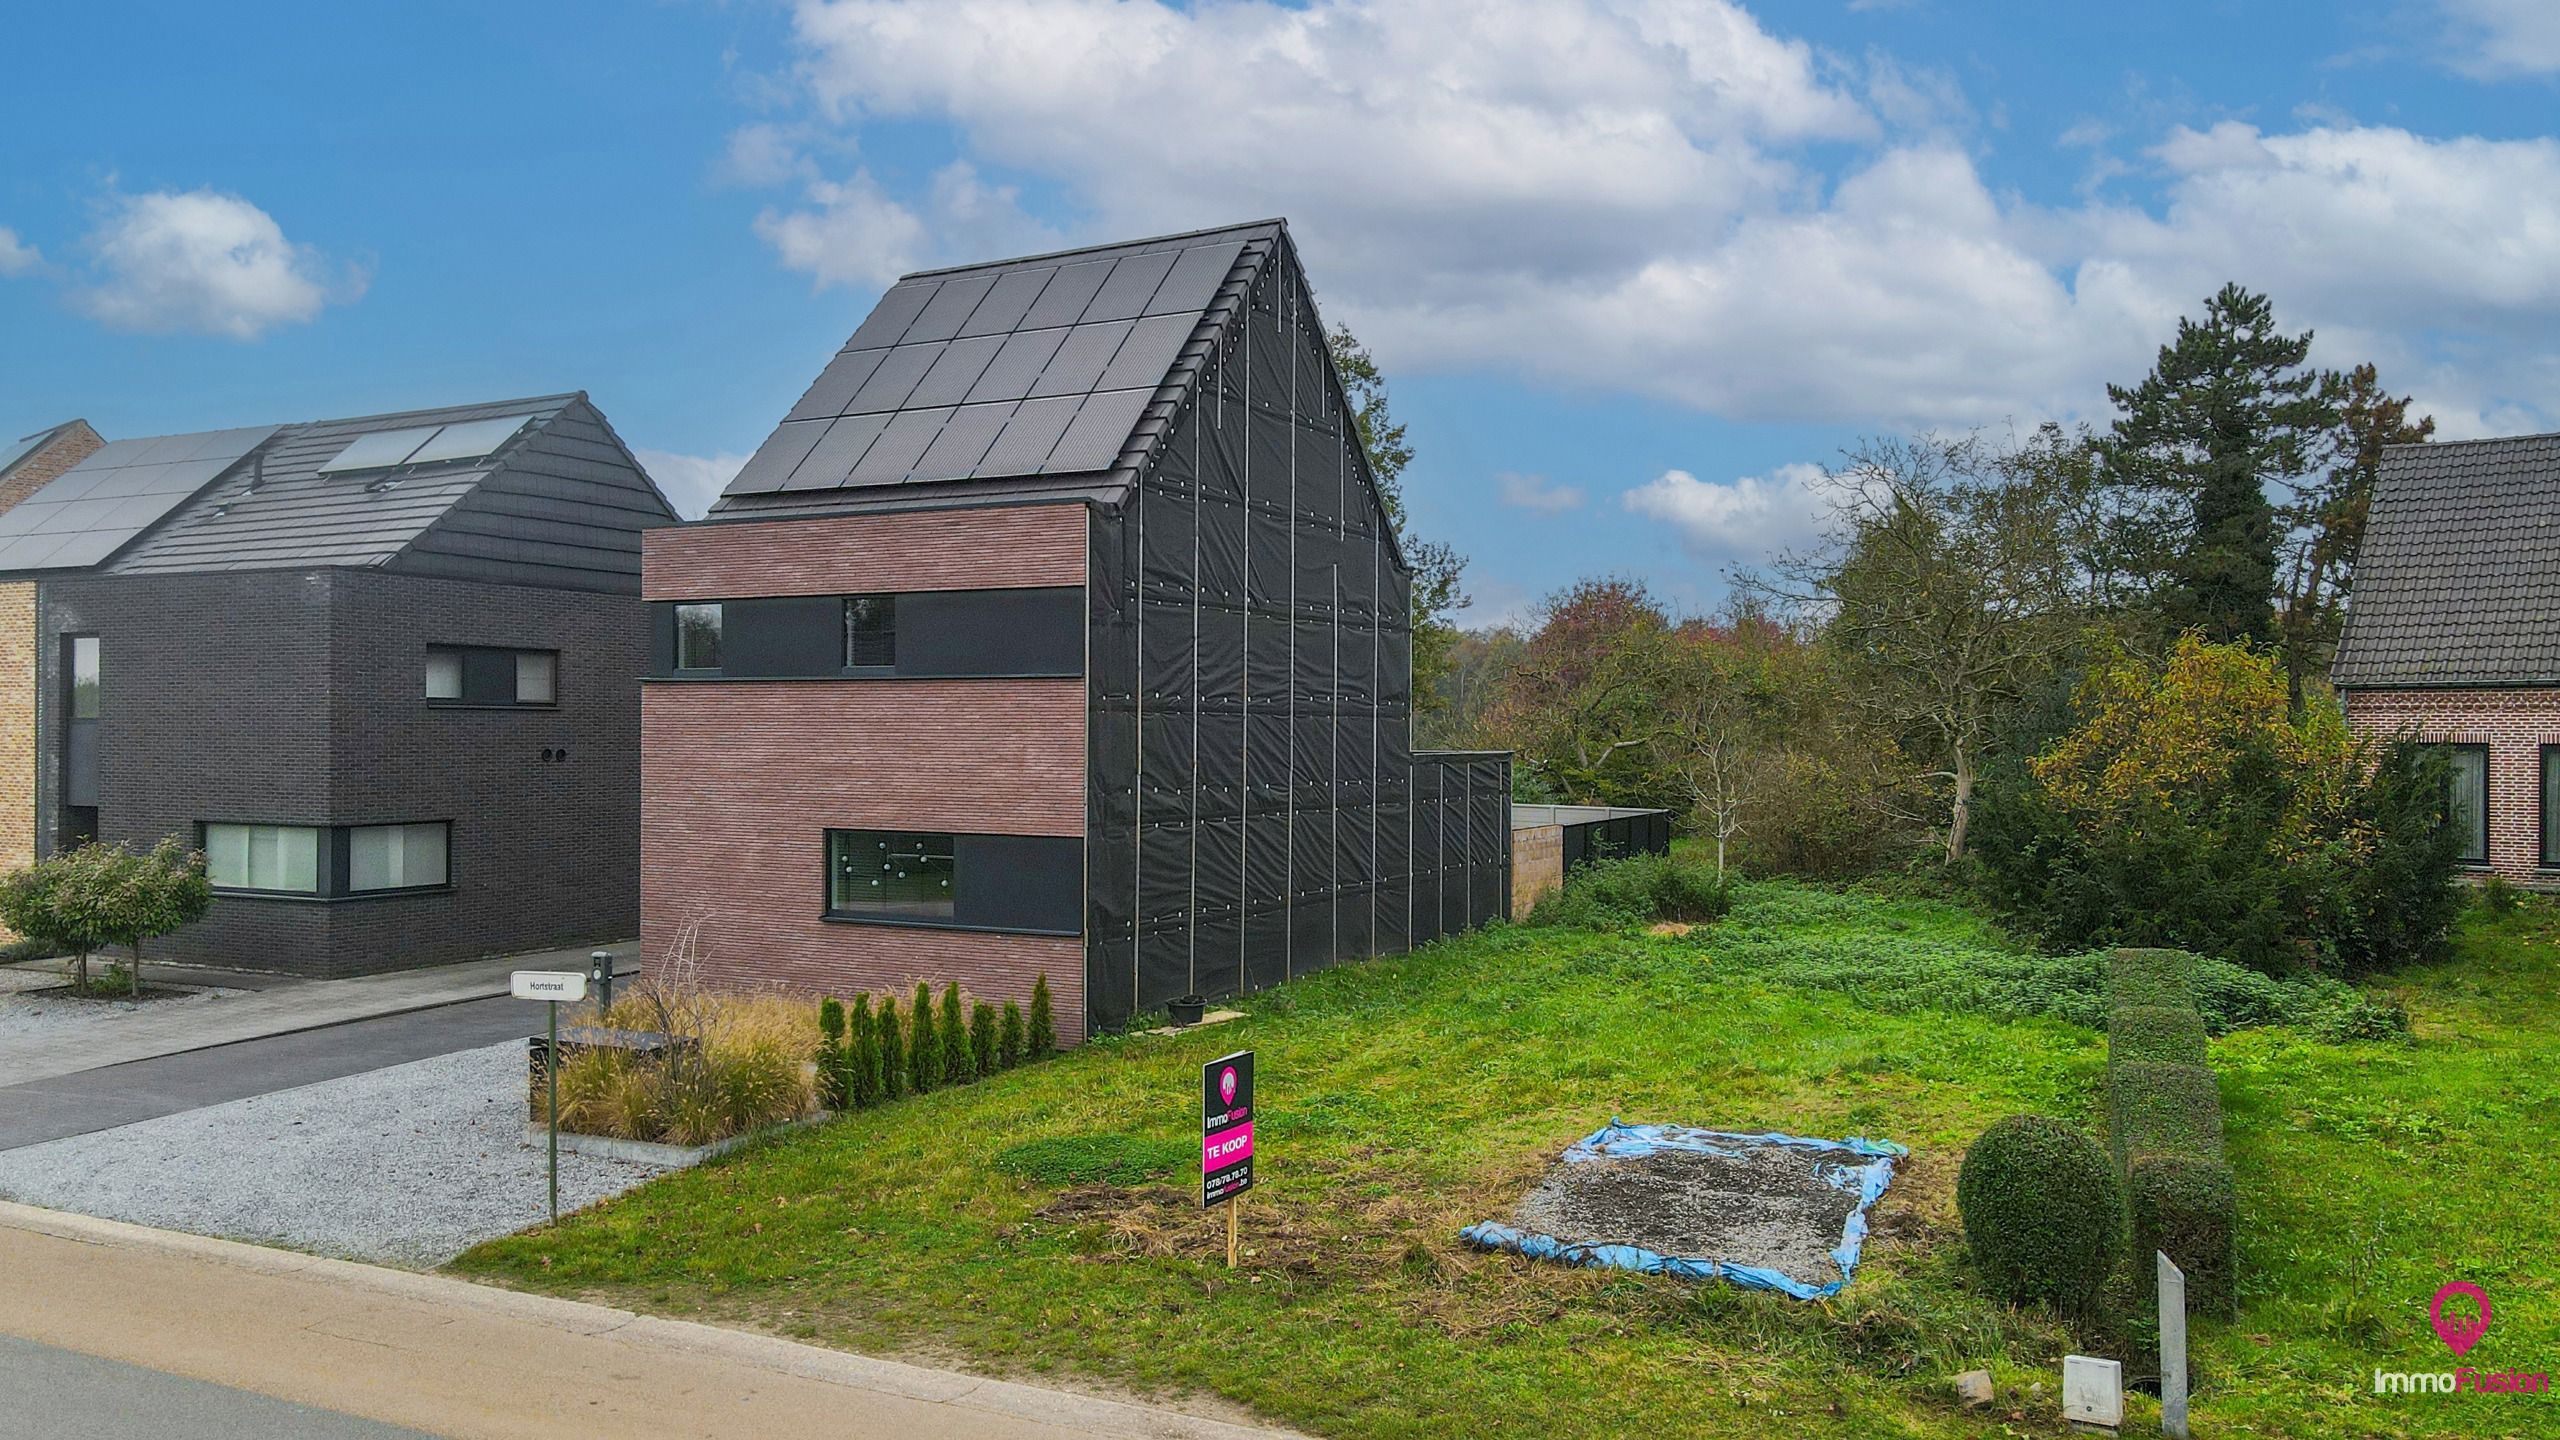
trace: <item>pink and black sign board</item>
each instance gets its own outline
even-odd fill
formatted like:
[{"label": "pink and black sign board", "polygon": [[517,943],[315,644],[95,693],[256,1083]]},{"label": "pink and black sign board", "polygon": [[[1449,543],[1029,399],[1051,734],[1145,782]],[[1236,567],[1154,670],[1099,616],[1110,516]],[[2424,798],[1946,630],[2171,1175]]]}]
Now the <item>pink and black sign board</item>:
[{"label": "pink and black sign board", "polygon": [[1210,1062],[1203,1067],[1202,1205],[1214,1206],[1242,1195],[1253,1186],[1253,1051],[1243,1051]]}]

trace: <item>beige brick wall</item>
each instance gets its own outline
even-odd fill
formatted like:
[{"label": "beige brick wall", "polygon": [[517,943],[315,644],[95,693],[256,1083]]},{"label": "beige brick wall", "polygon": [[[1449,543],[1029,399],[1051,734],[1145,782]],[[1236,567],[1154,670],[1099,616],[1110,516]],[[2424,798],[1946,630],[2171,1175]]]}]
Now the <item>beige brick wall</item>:
[{"label": "beige brick wall", "polygon": [[0,874],[22,868],[35,859],[35,829],[37,650],[35,618],[36,585],[32,582],[0,583]]},{"label": "beige brick wall", "polygon": [[74,421],[0,480],[0,512],[4,512],[102,447],[102,438],[84,421]]},{"label": "beige brick wall", "polygon": [[1512,919],[1517,921],[1525,919],[1541,895],[1561,885],[1563,876],[1561,825],[1549,825],[1512,829],[1513,860]]},{"label": "beige brick wall", "polygon": [[2542,866],[2541,798],[2542,746],[2560,746],[2560,688],[2531,689],[2379,690],[2349,692],[2343,699],[2351,726],[2361,733],[2387,738],[2404,736],[2430,742],[2488,746],[2489,869],[2515,883],[2560,888],[2560,870]]}]

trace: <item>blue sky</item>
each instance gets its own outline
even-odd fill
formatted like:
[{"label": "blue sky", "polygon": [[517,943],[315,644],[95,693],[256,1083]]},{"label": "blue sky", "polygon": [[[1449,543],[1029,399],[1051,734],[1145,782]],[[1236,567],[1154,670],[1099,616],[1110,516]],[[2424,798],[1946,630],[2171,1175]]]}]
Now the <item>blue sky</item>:
[{"label": "blue sky", "polygon": [[0,433],[84,415],[112,437],[586,388],[674,492],[698,505],[756,444],[899,270],[1276,214],[1289,216],[1324,305],[1377,349],[1420,456],[1407,480],[1418,525],[1471,555],[1478,619],[1506,619],[1580,574],[1631,573],[1687,607],[1714,605],[1726,574],[1819,529],[1815,467],[1864,432],[2105,418],[2103,382],[2137,377],[2178,315],[2227,278],[2270,291],[2286,324],[2318,328],[2325,363],[2373,359],[2457,435],[2560,428],[2560,8],[2528,0],[2382,0],[2326,6],[1817,3],[1728,6],[1709,0],[1358,0],[1182,6],[1143,0],[735,0],[731,4],[52,6],[12,21],[13,83],[0,93]]}]

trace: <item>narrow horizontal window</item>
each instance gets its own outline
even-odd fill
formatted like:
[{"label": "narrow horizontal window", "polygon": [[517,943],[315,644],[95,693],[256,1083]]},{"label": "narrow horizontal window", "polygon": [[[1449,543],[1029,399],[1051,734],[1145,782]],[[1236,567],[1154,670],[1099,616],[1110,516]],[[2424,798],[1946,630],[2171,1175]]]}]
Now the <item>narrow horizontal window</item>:
[{"label": "narrow horizontal window", "polygon": [[423,691],[429,703],[473,707],[549,707],[557,703],[559,657],[555,651],[472,646],[437,646],[426,651]]},{"label": "narrow horizontal window", "polygon": [[449,823],[445,822],[351,827],[348,833],[348,889],[354,893],[441,887],[448,882]]},{"label": "narrow horizontal window", "polygon": [[721,664],[722,607],[717,603],[688,603],[675,606],[676,650],[676,667],[681,670],[718,670]]},{"label": "narrow horizontal window", "polygon": [[955,837],[949,834],[902,831],[828,830],[829,913],[845,916],[916,919],[952,919],[955,912]]},{"label": "narrow horizontal window", "polygon": [[218,888],[291,894],[317,894],[320,887],[320,829],[313,827],[222,823],[208,823],[203,828],[210,883]]}]

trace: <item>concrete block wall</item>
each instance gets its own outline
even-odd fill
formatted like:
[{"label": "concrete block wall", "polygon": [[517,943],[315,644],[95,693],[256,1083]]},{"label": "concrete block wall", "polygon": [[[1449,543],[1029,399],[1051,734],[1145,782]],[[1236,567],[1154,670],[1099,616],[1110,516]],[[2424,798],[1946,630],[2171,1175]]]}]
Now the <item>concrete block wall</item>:
[{"label": "concrete block wall", "polygon": [[2406,737],[2431,742],[2487,745],[2489,871],[2520,885],[2560,889],[2560,870],[2542,866],[2541,771],[2543,745],[2560,745],[2560,688],[2498,689],[2365,690],[2348,692],[2343,698],[2350,725],[2360,733],[2380,738]]}]

